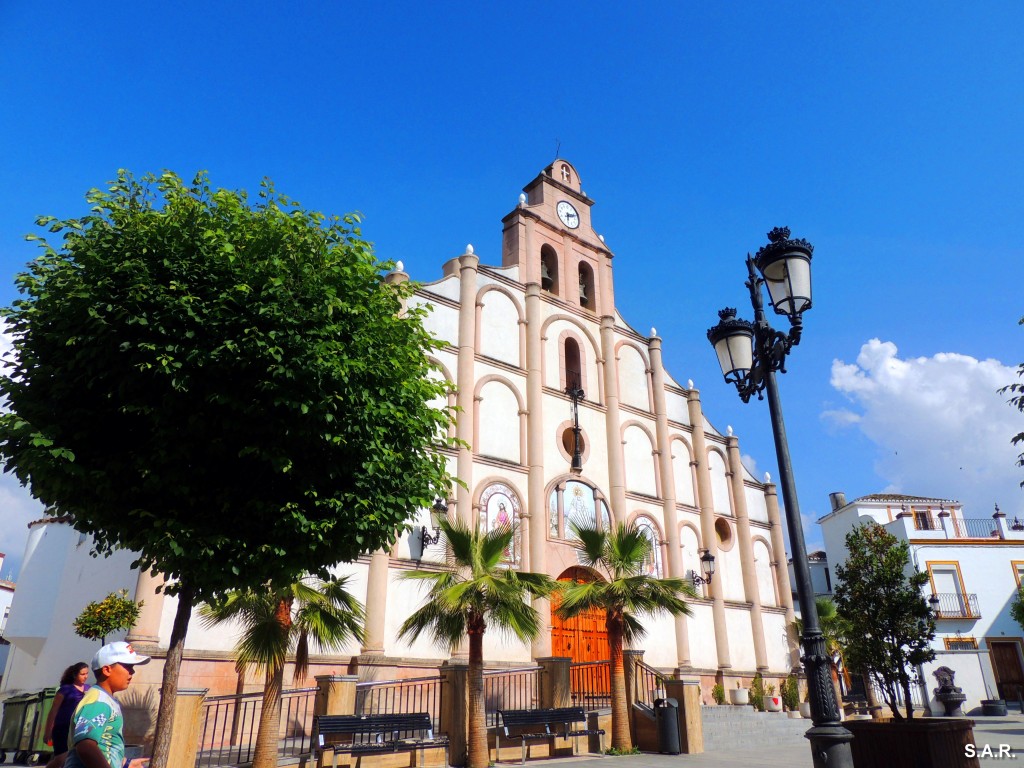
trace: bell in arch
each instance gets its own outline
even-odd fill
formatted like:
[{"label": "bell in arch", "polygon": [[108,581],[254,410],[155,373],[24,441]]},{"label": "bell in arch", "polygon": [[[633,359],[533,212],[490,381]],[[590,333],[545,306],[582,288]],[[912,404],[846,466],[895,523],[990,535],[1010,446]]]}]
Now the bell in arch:
[{"label": "bell in arch", "polygon": [[541,259],[541,285],[543,290],[550,291],[553,285],[553,280],[546,260]]},{"label": "bell in arch", "polygon": [[579,276],[579,282],[578,286],[579,294],[579,301],[580,305],[586,307],[589,303],[589,298],[587,294],[587,285],[585,275],[581,272]]}]

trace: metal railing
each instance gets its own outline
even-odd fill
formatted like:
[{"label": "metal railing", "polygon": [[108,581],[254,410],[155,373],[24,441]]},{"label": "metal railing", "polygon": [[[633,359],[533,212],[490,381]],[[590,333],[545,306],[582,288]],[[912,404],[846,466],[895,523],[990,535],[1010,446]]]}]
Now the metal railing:
[{"label": "metal railing", "polygon": [[929,515],[925,513],[915,512],[914,515],[914,524],[915,530],[941,530],[942,528],[940,523]]},{"label": "metal railing", "polygon": [[957,538],[1000,538],[1000,533],[998,523],[994,520],[990,518],[970,519],[961,519],[953,516],[954,532]]},{"label": "metal railing", "polygon": [[[202,721],[195,768],[214,768],[252,761],[263,703],[263,693],[229,695],[207,698],[203,705]],[[301,757],[311,754],[311,735],[316,687],[284,691],[282,695],[280,724],[278,738],[278,757]]]},{"label": "metal railing", "polygon": [[593,661],[574,663],[570,665],[570,682],[571,700],[573,706],[581,706],[587,709],[607,708],[611,706],[610,682],[610,661]]},{"label": "metal railing", "polygon": [[438,732],[440,728],[443,686],[441,677],[437,675],[396,681],[356,683],[355,715],[381,714],[404,714],[426,712],[430,714],[434,730]]},{"label": "metal railing", "polygon": [[[923,709],[925,705],[922,694],[922,690],[920,682],[916,677],[912,677],[910,686],[911,702],[916,709]],[[881,688],[873,679],[871,683],[874,690],[875,700],[887,711],[888,707]],[[899,707],[903,708],[905,705],[905,698],[902,689],[897,688],[896,693],[896,701]]]},{"label": "metal railing", "polygon": [[940,593],[936,595],[939,599],[938,609],[936,615],[936,619],[972,619],[981,617],[976,593],[955,593]]},{"label": "metal railing", "polygon": [[652,708],[656,699],[666,697],[663,673],[641,661],[636,664],[634,676],[634,702]]},{"label": "metal railing", "polygon": [[498,710],[511,709],[534,709],[539,707],[540,699],[540,677],[541,667],[534,666],[507,670],[484,671],[484,692],[487,727],[496,726],[496,714]]}]

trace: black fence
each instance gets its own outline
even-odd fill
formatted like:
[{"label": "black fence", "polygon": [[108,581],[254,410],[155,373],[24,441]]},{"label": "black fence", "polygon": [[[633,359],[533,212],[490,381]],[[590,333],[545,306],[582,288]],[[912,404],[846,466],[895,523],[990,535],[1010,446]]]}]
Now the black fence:
[{"label": "black fence", "polygon": [[[203,704],[196,768],[218,768],[252,762],[263,702],[263,693],[209,697]],[[278,757],[301,757],[311,754],[311,735],[316,687],[284,691],[282,695],[281,714],[278,738]]]}]

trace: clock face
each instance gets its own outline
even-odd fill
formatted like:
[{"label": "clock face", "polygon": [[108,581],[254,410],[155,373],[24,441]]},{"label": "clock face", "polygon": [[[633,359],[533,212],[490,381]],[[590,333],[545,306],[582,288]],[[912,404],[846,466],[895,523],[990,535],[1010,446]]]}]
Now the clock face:
[{"label": "clock face", "polygon": [[574,229],[578,227],[580,222],[579,216],[576,210],[569,202],[561,201],[556,205],[556,212],[559,218],[565,226]]}]

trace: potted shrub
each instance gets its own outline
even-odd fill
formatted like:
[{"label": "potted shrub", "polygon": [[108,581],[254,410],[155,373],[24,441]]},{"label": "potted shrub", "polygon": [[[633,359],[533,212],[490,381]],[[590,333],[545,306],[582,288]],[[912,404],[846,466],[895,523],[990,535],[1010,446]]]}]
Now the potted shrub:
[{"label": "potted shrub", "polygon": [[790,674],[782,683],[780,687],[780,695],[790,718],[798,718],[802,716],[799,710],[799,683],[796,674]]},{"label": "potted shrub", "polygon": [[919,765],[946,765],[945,758],[952,754],[963,755],[963,745],[975,743],[971,719],[915,718],[910,686],[917,684],[912,670],[935,657],[930,645],[935,633],[935,619],[922,593],[930,577],[910,567],[909,542],[899,540],[875,522],[854,527],[846,536],[847,561],[836,567],[835,603],[847,626],[846,657],[852,668],[864,671],[869,680],[877,686],[892,715],[884,720],[847,720],[845,726],[855,735],[851,747],[855,768],[915,768]]},{"label": "potted shrub", "polygon": [[766,692],[762,675],[758,672],[754,677],[748,691],[750,704],[757,710],[761,712],[765,711],[764,700]]},{"label": "potted shrub", "polygon": [[781,712],[783,707],[783,702],[780,694],[776,696],[774,684],[767,684],[764,688],[765,692],[762,698],[763,707],[761,711],[774,712]]},{"label": "potted shrub", "polygon": [[737,680],[735,688],[729,691],[729,695],[730,703],[734,705],[747,705],[749,702],[749,694],[747,689],[741,687],[741,683]]},{"label": "potted shrub", "polygon": [[809,700],[809,690],[805,692],[803,701],[800,704],[799,710],[802,717],[806,719],[812,719],[811,706]]},{"label": "potted shrub", "polygon": [[724,686],[720,683],[716,683],[711,690],[712,697],[716,704],[720,706],[725,704],[725,693]]}]

